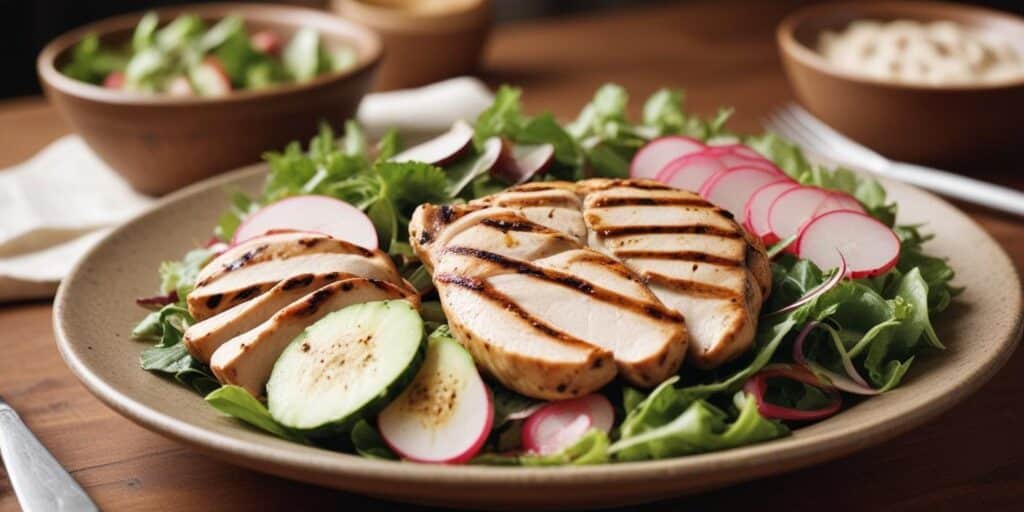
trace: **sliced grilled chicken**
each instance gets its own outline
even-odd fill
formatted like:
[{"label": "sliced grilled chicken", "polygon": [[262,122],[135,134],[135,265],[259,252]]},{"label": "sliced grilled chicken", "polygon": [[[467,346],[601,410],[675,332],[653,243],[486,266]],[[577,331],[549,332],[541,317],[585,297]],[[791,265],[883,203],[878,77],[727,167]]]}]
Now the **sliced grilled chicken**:
[{"label": "sliced grilled chicken", "polygon": [[306,328],[329,313],[350,305],[381,300],[406,299],[418,307],[419,300],[416,294],[406,289],[384,281],[361,278],[351,278],[332,283],[302,297],[284,308],[256,327],[232,339],[215,350],[210,361],[212,371],[221,383],[239,385],[257,397],[263,395],[266,383],[277,359],[290,342]]},{"label": "sliced grilled chicken", "polygon": [[300,232],[282,232],[251,239],[227,250],[204,267],[199,274],[196,287],[188,296],[188,308],[194,318],[200,321],[261,295],[282,281],[298,275],[307,274],[323,275],[335,273],[343,277],[362,277],[390,282],[401,286],[402,279],[390,258],[379,250],[369,250],[350,243],[319,234]]},{"label": "sliced grilled chicken", "polygon": [[568,187],[530,187],[525,185],[515,190],[499,193],[476,200],[472,203],[510,208],[532,222],[568,235],[584,246],[587,242],[587,230],[583,218],[581,200],[574,190]]},{"label": "sliced grilled chicken", "polygon": [[581,183],[580,190],[584,197],[584,217],[588,227],[591,246],[614,256],[640,275],[664,304],[681,312],[686,319],[691,341],[689,362],[700,368],[713,368],[745,352],[752,343],[762,302],[770,289],[771,277],[767,257],[761,244],[752,238],[724,211],[691,192],[666,188],[657,183],[622,180],[588,180]]},{"label": "sliced grilled chicken", "polygon": [[183,341],[193,357],[208,364],[214,352],[227,341],[252,329],[265,321],[281,309],[313,291],[333,282],[345,278],[341,274],[332,272],[325,274],[300,274],[280,282],[265,293],[257,297],[190,326],[183,335]]},{"label": "sliced grilled chicken", "polygon": [[665,307],[628,269],[614,259],[581,245],[574,237],[528,220],[525,215],[508,208],[494,206],[481,209],[479,205],[439,207],[424,204],[414,213],[410,228],[414,245],[422,260],[433,266],[435,284],[453,332],[485,370],[507,386],[526,395],[544,399],[561,399],[586,394],[602,387],[619,372],[634,385],[652,386],[676,372],[685,354],[686,334],[681,315]]}]

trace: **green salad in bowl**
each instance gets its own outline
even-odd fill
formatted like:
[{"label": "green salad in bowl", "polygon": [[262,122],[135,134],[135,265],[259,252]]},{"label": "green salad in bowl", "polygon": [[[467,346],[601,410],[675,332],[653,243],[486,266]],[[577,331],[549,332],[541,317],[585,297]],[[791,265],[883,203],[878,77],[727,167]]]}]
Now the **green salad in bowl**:
[{"label": "green salad in bowl", "polygon": [[113,89],[143,93],[179,96],[221,96],[240,89],[260,89],[282,84],[307,82],[322,74],[345,71],[358,64],[355,49],[345,46],[331,48],[314,28],[302,28],[289,37],[271,29],[249,31],[243,18],[238,15],[230,15],[209,26],[199,15],[185,13],[161,27],[157,13],[151,12],[142,17],[128,41],[119,45],[105,45],[97,34],[89,34],[74,47],[67,62],[60,69],[62,73],[75,79]]},{"label": "green salad in bowl", "polygon": [[662,89],[646,100],[641,121],[628,119],[626,90],[606,84],[572,123],[562,124],[549,114],[530,116],[521,111],[519,90],[505,86],[473,124],[459,122],[436,139],[405,149],[394,131],[370,145],[356,122],[348,122],[340,139],[328,126],[304,148],[298,142],[266,156],[270,171],[259,197],[235,193],[207,243],[160,267],[160,295],[137,300],[151,311],[132,332],[135,338],[156,343],[142,352],[141,366],[191,387],[219,410],[277,437],[367,457],[449,464],[555,465],[609,463],[677,457],[769,441],[838,413],[853,400],[887,392],[909,377],[915,356],[943,349],[930,320],[958,294],[947,262],[928,254],[923,226],[895,224],[897,207],[872,177],[810,163],[798,148],[770,133],[744,136],[727,129],[728,108],[709,120],[684,112],[681,91]]}]

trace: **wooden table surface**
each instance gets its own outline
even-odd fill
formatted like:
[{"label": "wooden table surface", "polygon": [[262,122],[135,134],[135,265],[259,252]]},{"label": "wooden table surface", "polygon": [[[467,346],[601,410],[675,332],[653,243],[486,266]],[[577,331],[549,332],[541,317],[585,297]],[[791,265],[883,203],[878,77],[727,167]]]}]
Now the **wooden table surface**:
[{"label": "wooden table surface", "polygon": [[[687,88],[690,108],[706,115],[722,104],[736,106],[735,128],[757,131],[759,119],[790,96],[775,53],[772,27],[796,3],[751,1],[686,3],[502,26],[495,32],[486,60],[484,77],[493,84],[508,82],[524,87],[526,106],[532,111],[549,110],[562,117],[571,116],[603,81],[617,81],[640,99],[662,85]],[[104,510],[267,510],[304,507],[385,510],[395,505],[251,472],[209,459],[141,428],[109,410],[83,388],[63,364],[53,340],[49,302],[0,305],[0,392]],[[650,507],[656,510],[753,508],[758,506],[876,510],[1015,510],[1024,509],[1024,410],[1018,404],[1024,393],[1024,354],[1018,353],[993,380],[970,398],[929,425],[849,457],[805,470]],[[40,98],[0,102],[0,169],[23,160],[69,129]],[[1024,268],[1024,221],[964,206],[1013,256],[1018,268]],[[971,169],[993,180],[1024,189],[1024,172],[1011,174],[992,169]],[[0,468],[0,510],[18,510],[10,485]]]}]

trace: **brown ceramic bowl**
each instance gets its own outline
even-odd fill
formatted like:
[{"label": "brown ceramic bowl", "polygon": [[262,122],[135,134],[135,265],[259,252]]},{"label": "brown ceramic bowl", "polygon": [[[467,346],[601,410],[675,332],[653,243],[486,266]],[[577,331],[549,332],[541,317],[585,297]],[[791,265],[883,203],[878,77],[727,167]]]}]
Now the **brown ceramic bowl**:
[{"label": "brown ceramic bowl", "polygon": [[125,177],[138,191],[159,196],[206,177],[258,161],[264,151],[280,148],[292,140],[305,139],[314,134],[321,120],[339,126],[352,115],[369,87],[382,52],[379,38],[370,30],[324,12],[296,7],[226,3],[175,7],[155,10],[163,23],[184,12],[195,13],[209,23],[234,13],[243,15],[250,30],[271,29],[287,37],[303,26],[317,29],[328,45],[349,45],[355,49],[360,62],[347,72],[324,75],[306,83],[283,85],[260,91],[238,91],[221,98],[180,98],[163,95],[148,95],[111,90],[67,77],[57,70],[69,57],[70,49],[88,33],[97,33],[105,44],[118,44],[128,39],[142,14],[125,15],[90,24],[60,36],[44,48],[36,63],[47,96],[101,159]]},{"label": "brown ceramic bowl", "polygon": [[489,0],[435,0],[428,2],[420,0],[331,0],[331,8],[341,16],[374,29],[383,39],[386,53],[375,83],[375,89],[388,90],[418,86],[456,76],[473,73],[477,70],[491,25],[491,10]]},{"label": "brown ceramic bowl", "polygon": [[955,165],[967,163],[1020,149],[1020,117],[1024,115],[1024,79],[996,84],[942,86],[902,84],[862,77],[834,68],[815,49],[821,31],[842,29],[852,21],[860,19],[888,20],[905,19],[924,21],[950,20],[974,30],[989,32],[1015,45],[1024,55],[1024,19],[993,10],[945,3],[892,1],[873,3],[830,3],[803,8],[787,17],[778,28],[777,40],[785,70],[797,99],[813,113],[841,132],[891,158],[912,162]]}]

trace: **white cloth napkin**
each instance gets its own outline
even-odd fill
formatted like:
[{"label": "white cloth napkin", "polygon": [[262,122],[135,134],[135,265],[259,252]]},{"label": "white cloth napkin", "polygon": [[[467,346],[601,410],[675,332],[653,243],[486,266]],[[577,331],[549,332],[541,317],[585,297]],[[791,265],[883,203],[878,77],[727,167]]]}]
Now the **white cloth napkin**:
[{"label": "white cloth napkin", "polygon": [[[30,160],[0,172],[0,302],[51,297],[60,281],[74,265],[108,230],[148,207],[155,199],[136,193],[114,172],[98,159],[78,136],[68,135],[53,142]],[[446,130],[456,120],[472,120],[491,103],[493,96],[483,83],[472,77],[459,77],[419,88],[366,95],[356,116],[372,137],[394,127],[409,141]]]}]

